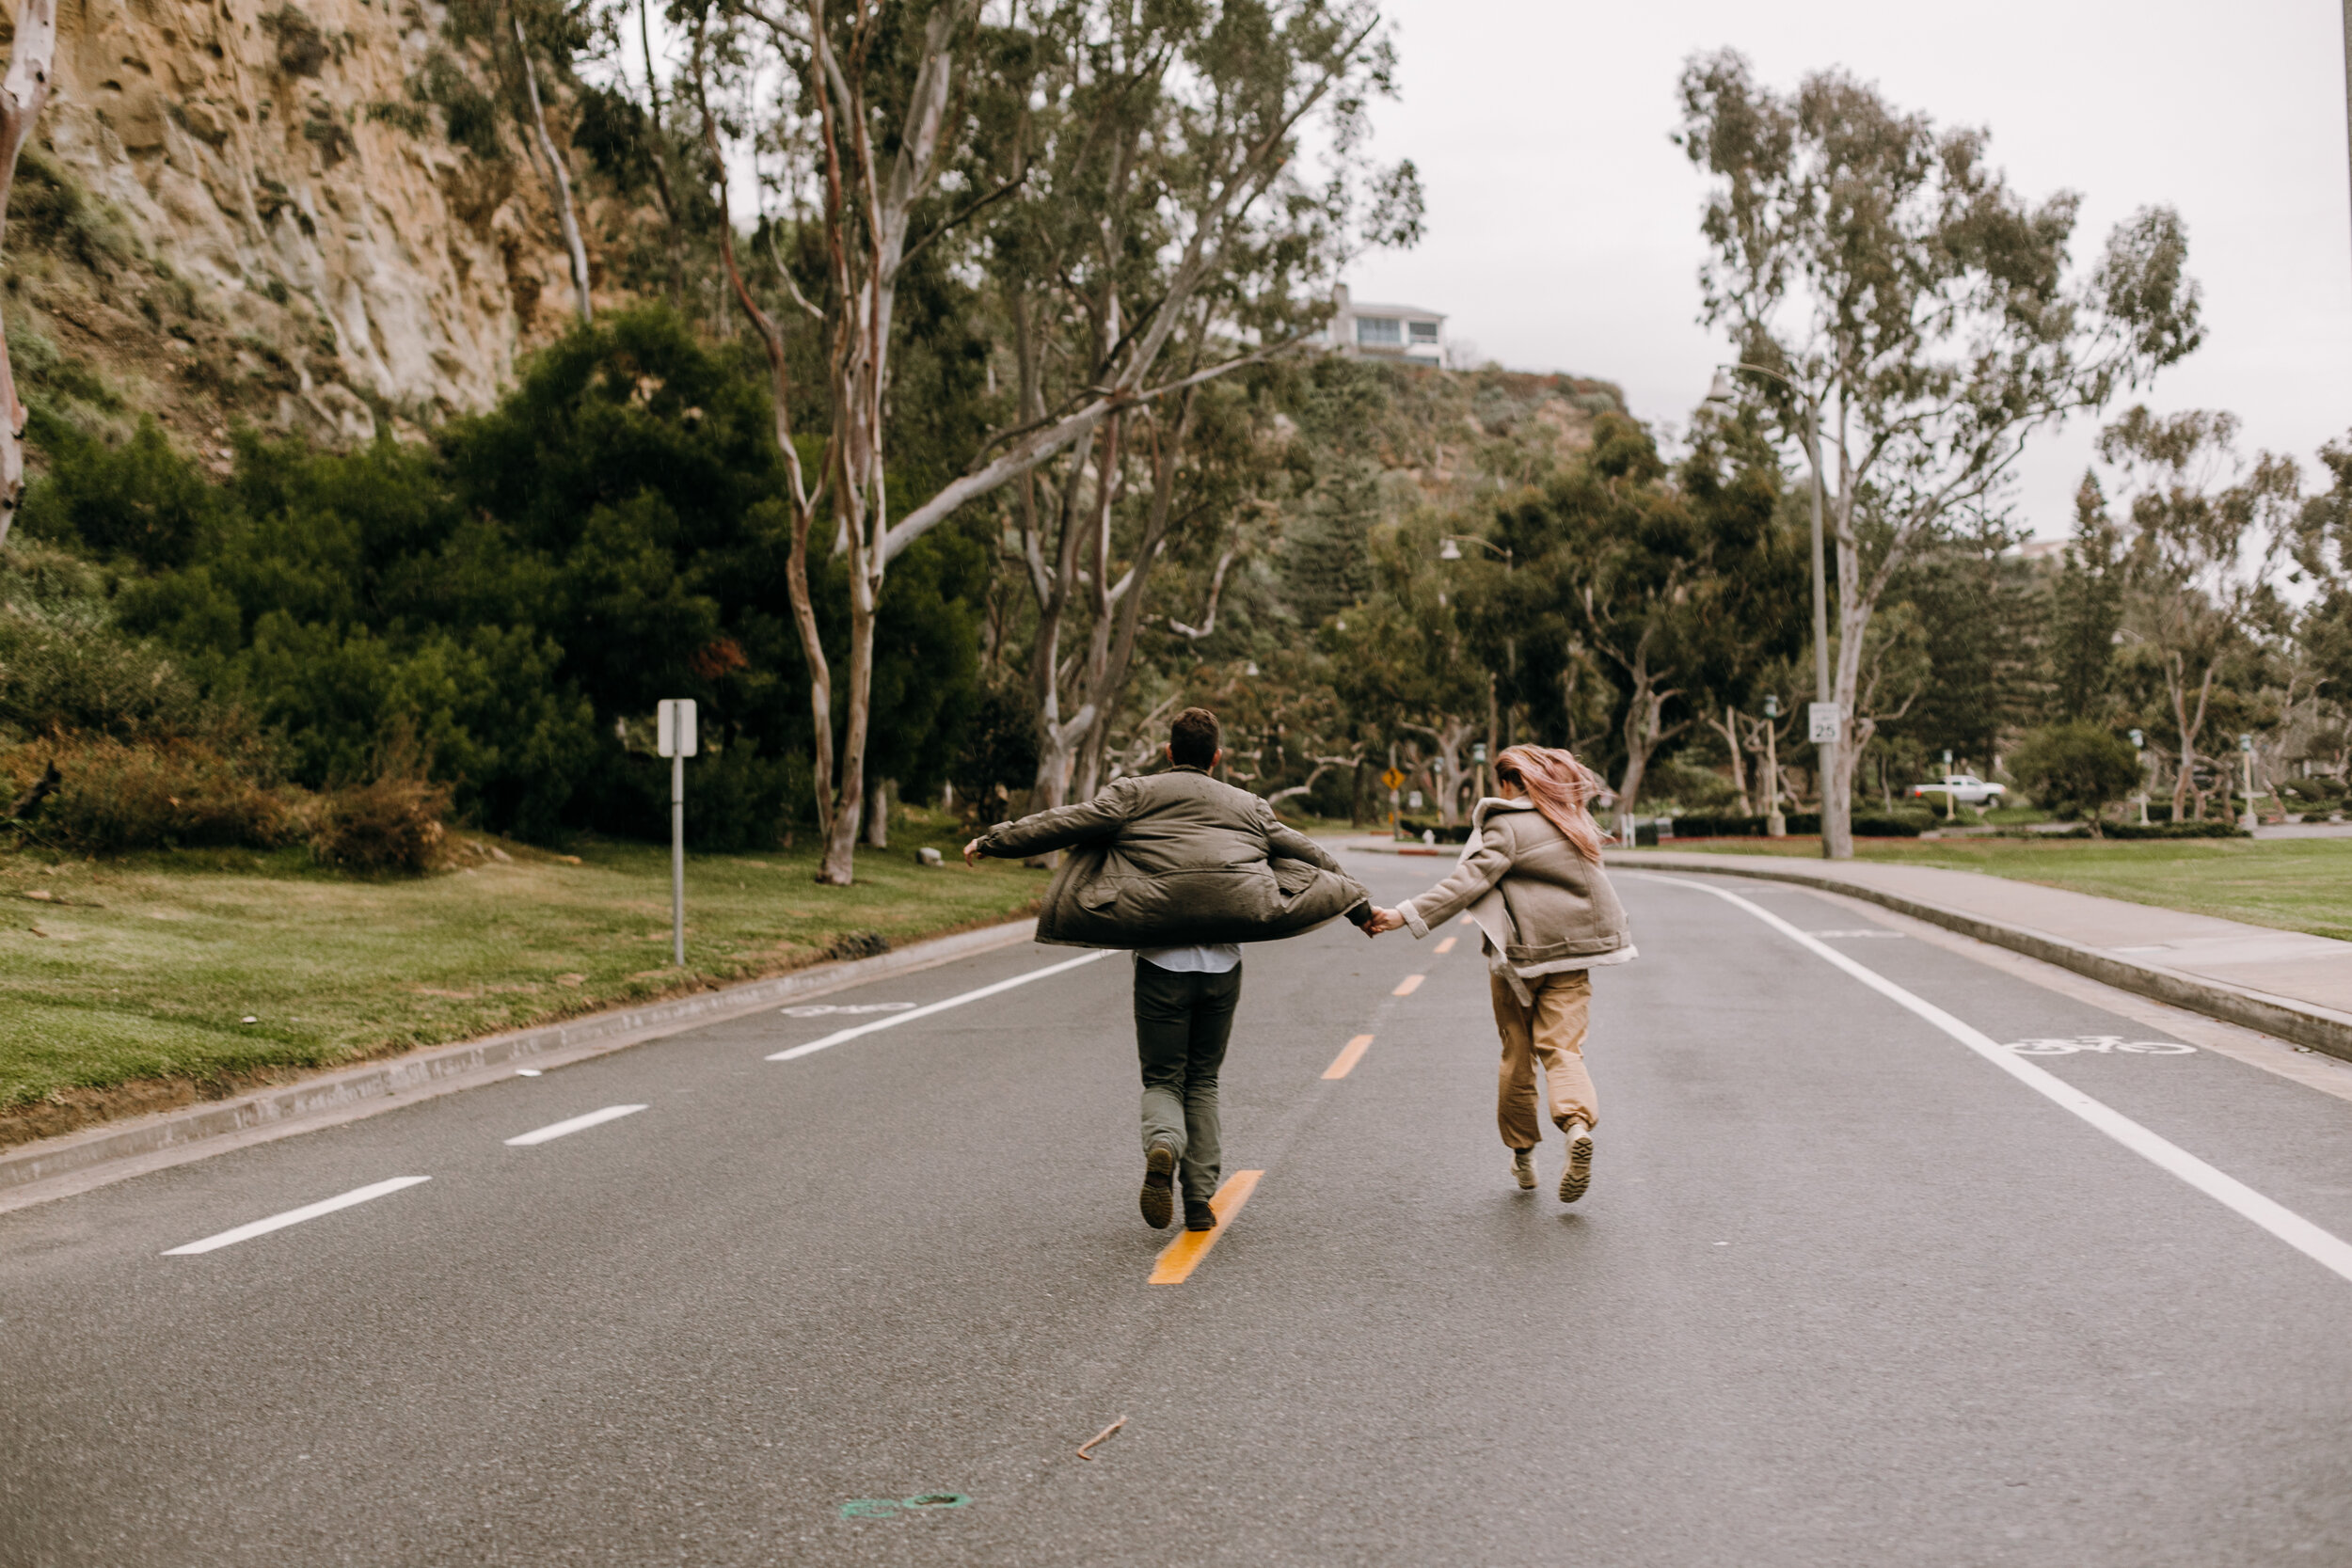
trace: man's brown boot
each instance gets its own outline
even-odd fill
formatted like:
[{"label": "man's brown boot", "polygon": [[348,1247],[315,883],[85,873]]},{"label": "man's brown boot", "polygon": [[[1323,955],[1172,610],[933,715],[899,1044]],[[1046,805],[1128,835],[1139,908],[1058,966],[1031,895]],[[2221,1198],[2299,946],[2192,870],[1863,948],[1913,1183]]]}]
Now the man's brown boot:
[{"label": "man's brown boot", "polygon": [[1173,1179],[1178,1160],[1173,1145],[1156,1141],[1147,1151],[1147,1170],[1139,1196],[1140,1212],[1147,1224],[1154,1228],[1165,1228],[1172,1222],[1174,1203]]}]

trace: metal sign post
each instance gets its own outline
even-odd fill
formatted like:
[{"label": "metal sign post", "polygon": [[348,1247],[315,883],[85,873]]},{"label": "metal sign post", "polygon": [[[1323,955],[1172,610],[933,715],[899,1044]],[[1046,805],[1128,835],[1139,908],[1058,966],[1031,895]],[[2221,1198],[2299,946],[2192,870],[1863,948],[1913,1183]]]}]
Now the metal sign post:
[{"label": "metal sign post", "polygon": [[2253,738],[2251,734],[2241,734],[2239,740],[2244,770],[2244,794],[2246,809],[2241,825],[2250,834],[2259,825],[2254,785],[2253,762]]},{"label": "metal sign post", "polygon": [[1381,781],[1388,789],[1390,798],[1391,836],[1395,836],[1399,827],[1399,791],[1406,777],[1403,772],[1392,765],[1381,774]]},{"label": "metal sign post", "polygon": [[659,754],[672,759],[674,964],[682,968],[685,963],[684,911],[684,760],[697,752],[697,717],[695,701],[690,698],[660,701],[657,719],[657,748]]}]

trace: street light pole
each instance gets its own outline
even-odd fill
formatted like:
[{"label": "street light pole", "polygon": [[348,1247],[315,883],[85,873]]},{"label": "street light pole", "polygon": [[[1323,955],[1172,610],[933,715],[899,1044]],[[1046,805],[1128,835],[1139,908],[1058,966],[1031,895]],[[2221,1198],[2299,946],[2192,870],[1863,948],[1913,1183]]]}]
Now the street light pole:
[{"label": "street light pole", "polygon": [[[1504,562],[1507,578],[1515,569],[1515,554],[1511,547],[1497,546],[1480,536],[1469,535],[1440,537],[1439,562],[1456,562],[1463,559],[1459,545],[1466,543],[1476,545],[1500,556]],[[1516,633],[1505,633],[1506,674],[1516,689]],[[1499,737],[1504,748],[1515,743],[1512,705],[1506,705],[1502,709],[1503,734]]]},{"label": "street light pole", "polygon": [[[1724,370],[1727,369],[1764,374],[1780,382],[1803,401],[1806,411],[1805,441],[1811,471],[1811,572],[1813,636],[1817,681],[1817,705],[1830,705],[1834,700],[1828,651],[1824,519],[1825,487],[1819,439],[1819,404],[1812,394],[1783,374],[1765,367],[1741,362],[1719,369],[1706,402],[1729,404],[1737,400]],[[1831,788],[1839,739],[1816,740],[1821,784],[1822,858],[1835,858],[1828,825]],[[2352,0],[2344,0],[2348,9],[2352,9]]]}]

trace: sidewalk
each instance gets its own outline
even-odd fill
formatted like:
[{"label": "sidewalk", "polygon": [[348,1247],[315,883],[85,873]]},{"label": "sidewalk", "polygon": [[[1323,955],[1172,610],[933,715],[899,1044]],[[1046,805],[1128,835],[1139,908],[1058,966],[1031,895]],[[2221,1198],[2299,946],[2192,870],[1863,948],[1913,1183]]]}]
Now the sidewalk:
[{"label": "sidewalk", "polygon": [[2072,892],[1970,871],[1874,863],[1836,863],[1661,850],[1612,850],[1610,866],[1765,879],[1841,891],[2057,963],[2113,984],[2352,1058],[2352,942]]}]

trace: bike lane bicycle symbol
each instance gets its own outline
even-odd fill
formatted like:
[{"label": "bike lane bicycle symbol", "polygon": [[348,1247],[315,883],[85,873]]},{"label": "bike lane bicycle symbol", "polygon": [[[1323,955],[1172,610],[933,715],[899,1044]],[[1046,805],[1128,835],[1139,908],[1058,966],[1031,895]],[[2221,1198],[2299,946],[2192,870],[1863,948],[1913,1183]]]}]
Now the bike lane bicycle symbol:
[{"label": "bike lane bicycle symbol", "polygon": [[2053,1056],[2083,1053],[2165,1055],[2195,1053],[2196,1047],[2178,1042],[2147,1040],[2128,1040],[2120,1036],[2032,1038],[2006,1043],[2004,1048],[2018,1054]]}]

